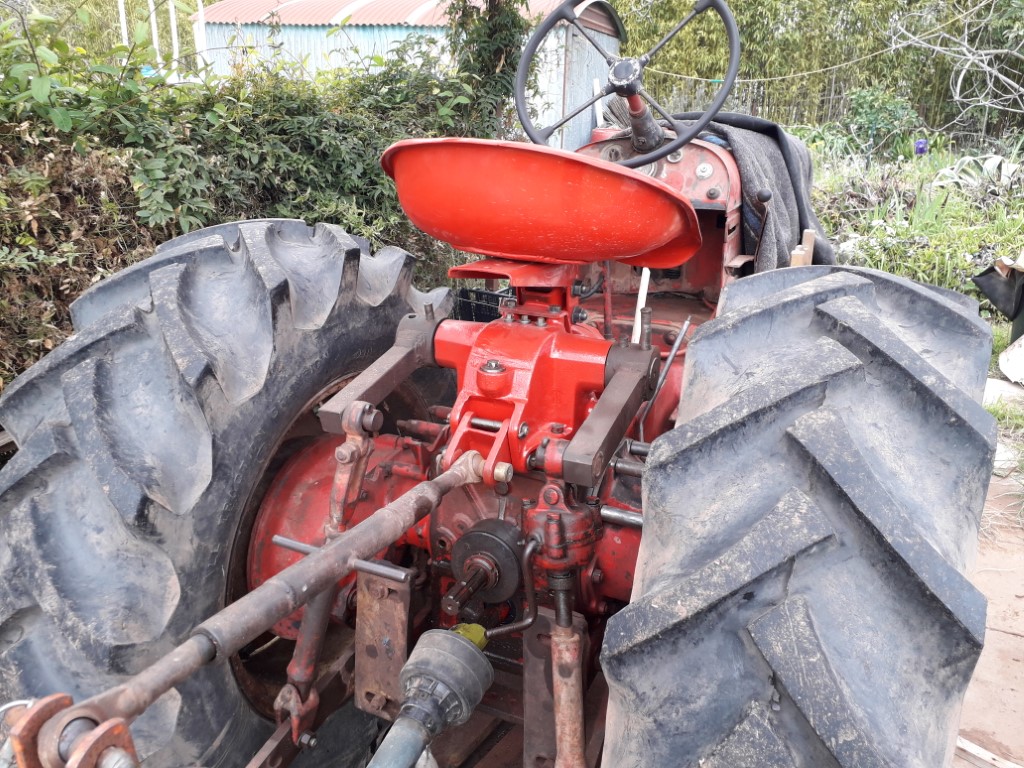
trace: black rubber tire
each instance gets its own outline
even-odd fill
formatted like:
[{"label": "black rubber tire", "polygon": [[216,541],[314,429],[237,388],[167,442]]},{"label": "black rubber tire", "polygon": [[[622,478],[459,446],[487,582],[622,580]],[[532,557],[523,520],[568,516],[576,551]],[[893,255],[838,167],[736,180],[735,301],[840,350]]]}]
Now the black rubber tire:
[{"label": "black rubber tire", "polygon": [[996,422],[981,406],[991,335],[972,304],[879,272],[825,266],[779,270],[743,279],[726,289],[720,317],[700,328],[689,343],[677,427],[653,442],[643,482],[645,522],[632,602],[609,621],[601,660],[611,688],[604,766],[653,766],[848,768],[940,768],[951,761],[961,700],[983,643],[986,600],[964,577],[974,552],[996,441]]},{"label": "black rubber tire", "polygon": [[[76,334],[8,387],[0,403],[0,421],[20,447],[0,476],[0,701],[67,691],[79,701],[140,670],[186,637],[192,627],[222,607],[227,592],[228,562],[235,535],[255,506],[252,496],[291,422],[325,388],[376,360],[392,343],[399,318],[431,302],[440,314],[451,308],[447,288],[424,295],[410,285],[414,258],[396,247],[361,256],[359,244],[337,227],[274,219],[223,225],[172,240],[149,259],[97,285],[72,306]],[[247,704],[227,663],[207,668],[163,697],[132,728],[148,766],[243,766],[273,729]],[[301,765],[360,765],[377,730],[375,721],[348,707],[337,713]],[[402,401],[422,419],[427,405],[451,397],[450,376],[425,371]]]}]

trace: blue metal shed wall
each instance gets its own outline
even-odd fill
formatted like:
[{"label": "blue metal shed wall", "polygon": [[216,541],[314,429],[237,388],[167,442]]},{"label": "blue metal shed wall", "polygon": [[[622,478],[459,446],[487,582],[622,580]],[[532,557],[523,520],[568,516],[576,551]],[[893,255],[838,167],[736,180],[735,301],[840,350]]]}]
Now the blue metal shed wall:
[{"label": "blue metal shed wall", "polygon": [[[395,46],[413,34],[443,39],[444,31],[443,27],[414,27],[401,25],[381,26],[343,26],[329,36],[330,26],[280,26],[276,40],[281,56],[296,62],[302,62],[310,76],[321,70],[359,64],[362,58],[377,55],[386,57]],[[275,53],[269,43],[267,26],[260,24],[233,24],[206,23],[207,58],[216,74],[225,75],[247,55],[263,61]]]},{"label": "blue metal shed wall", "polygon": [[[562,24],[552,31],[539,52],[541,59],[537,77],[538,93],[532,104],[539,115],[534,119],[538,128],[550,125],[592,97],[594,93],[594,79],[599,80],[601,87],[607,82],[608,66],[596,50],[575,28]],[[589,142],[590,134],[596,123],[594,109],[588,109],[575,118],[548,141],[550,146],[573,150]],[[590,34],[611,54],[616,55],[620,52],[620,40],[615,36],[589,30]]]}]

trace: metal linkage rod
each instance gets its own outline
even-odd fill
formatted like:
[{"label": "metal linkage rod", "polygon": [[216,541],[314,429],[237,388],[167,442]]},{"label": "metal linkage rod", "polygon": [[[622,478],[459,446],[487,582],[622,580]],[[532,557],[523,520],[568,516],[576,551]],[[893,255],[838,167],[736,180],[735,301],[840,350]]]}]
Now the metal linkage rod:
[{"label": "metal linkage rod", "polygon": [[399,539],[407,530],[437,507],[444,495],[461,486],[482,481],[483,458],[476,450],[464,454],[447,470],[432,480],[422,482],[345,533],[281,572],[195,628],[190,638],[151,666],[124,683],[67,710],[48,722],[40,733],[41,739],[56,744],[65,727],[74,719],[86,718],[98,724],[115,717],[130,723],[166,692],[215,659],[230,657],[269,628],[292,613],[354,569],[356,561],[370,557]]}]

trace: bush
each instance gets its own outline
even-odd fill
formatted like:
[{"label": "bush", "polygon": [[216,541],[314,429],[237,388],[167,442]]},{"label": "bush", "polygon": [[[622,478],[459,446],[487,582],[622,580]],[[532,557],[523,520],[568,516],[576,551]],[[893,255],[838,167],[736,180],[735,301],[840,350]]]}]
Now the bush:
[{"label": "bush", "polygon": [[137,27],[134,44],[94,54],[63,39],[56,19],[33,13],[0,22],[0,210],[0,328],[0,387],[70,331],[68,303],[91,283],[149,254],[155,244],[198,227],[238,218],[291,217],[335,222],[380,244],[397,244],[422,257],[420,281],[440,282],[457,254],[415,229],[402,214],[393,186],[378,164],[385,147],[402,138],[448,135],[482,135],[494,122],[494,87],[482,104],[476,100],[483,77],[447,70],[424,48],[411,43],[357,71],[322,73],[314,83],[302,79],[277,58],[224,81],[169,84],[161,73],[145,24]]}]

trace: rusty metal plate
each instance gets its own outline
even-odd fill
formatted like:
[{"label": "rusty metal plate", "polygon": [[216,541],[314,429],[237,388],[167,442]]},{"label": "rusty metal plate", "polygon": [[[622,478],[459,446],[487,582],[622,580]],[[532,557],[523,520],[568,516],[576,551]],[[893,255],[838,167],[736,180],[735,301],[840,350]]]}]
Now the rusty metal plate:
[{"label": "rusty metal plate", "polygon": [[399,674],[408,657],[409,651],[411,587],[412,577],[405,583],[360,571],[357,582],[355,648],[355,681],[354,702],[359,709],[389,720],[394,720],[401,705],[401,691],[399,685]]}]

